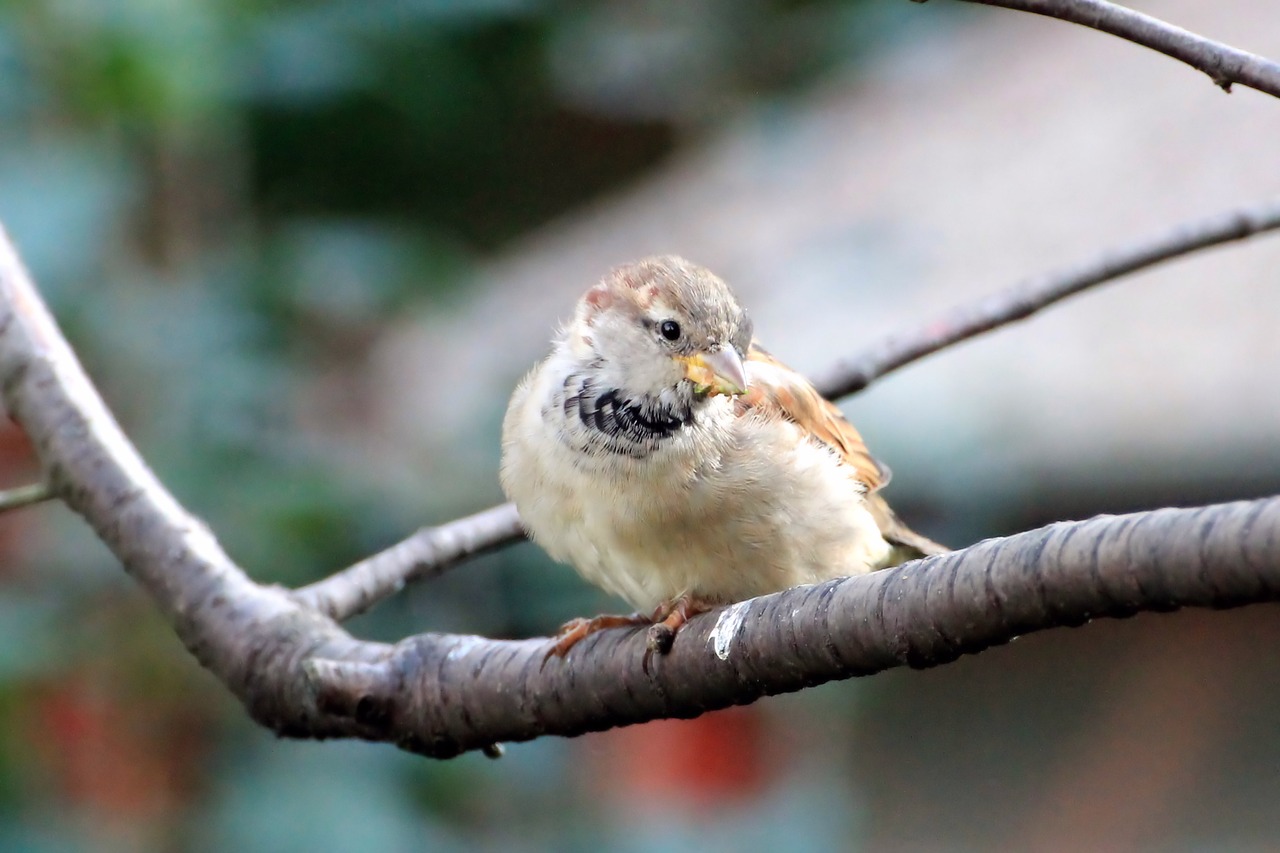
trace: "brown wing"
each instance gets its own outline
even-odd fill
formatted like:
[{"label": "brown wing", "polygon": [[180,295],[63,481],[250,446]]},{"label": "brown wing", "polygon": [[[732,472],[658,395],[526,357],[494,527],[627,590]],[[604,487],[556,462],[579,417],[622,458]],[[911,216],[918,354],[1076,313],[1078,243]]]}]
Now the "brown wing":
[{"label": "brown wing", "polygon": [[837,408],[820,394],[805,377],[778,361],[754,341],[745,359],[749,366],[750,386],[747,393],[737,398],[739,413],[754,410],[770,411],[797,424],[814,438],[835,450],[852,470],[853,476],[866,485],[868,493],[875,492],[888,483],[890,476],[889,470],[871,455],[860,435]]},{"label": "brown wing", "polygon": [[835,406],[821,395],[806,378],[774,358],[754,341],[746,357],[749,366],[750,386],[747,393],[737,398],[738,413],[754,410],[770,412],[796,423],[812,437],[835,450],[854,476],[867,487],[867,506],[886,540],[897,546],[893,562],[944,552],[948,549],[910,530],[900,521],[877,491],[887,485],[891,476],[889,469],[872,456],[859,433]]}]

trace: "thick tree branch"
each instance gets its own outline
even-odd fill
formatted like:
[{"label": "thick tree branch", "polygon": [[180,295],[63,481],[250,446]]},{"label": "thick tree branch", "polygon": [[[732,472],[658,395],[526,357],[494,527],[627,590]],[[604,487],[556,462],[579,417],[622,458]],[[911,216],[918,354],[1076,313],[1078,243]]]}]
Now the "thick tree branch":
[{"label": "thick tree branch", "polygon": [[[834,399],[857,393],[882,376],[957,343],[1028,317],[1072,295],[1142,269],[1204,249],[1280,228],[1280,203],[1279,199],[1183,224],[1155,236],[1111,250],[1072,267],[1034,278],[970,304],[959,306],[925,324],[887,338],[851,359],[841,361],[814,382],[824,395]],[[523,535],[514,505],[505,504],[465,518],[420,531],[379,554],[297,591],[297,599],[342,622],[399,591],[410,580],[439,574],[473,554],[494,550],[519,540]]]},{"label": "thick tree branch", "polygon": [[151,595],[193,655],[239,697],[258,721],[280,732],[319,737],[358,733],[349,722],[317,715],[308,704],[309,688],[299,661],[313,652],[348,660],[373,660],[387,649],[354,641],[331,621],[296,604],[285,591],[255,585],[223,552],[209,529],[183,509],[155,477],[120,430],[41,301],[6,235],[0,230],[0,387],[6,408],[32,440],[51,491],[84,518],[137,582]]},{"label": "thick tree branch", "polygon": [[285,736],[318,738],[346,736],[393,742],[406,749],[437,757],[548,733],[570,735],[662,716],[685,716],[812,684],[904,665],[933,666],[1043,628],[1183,606],[1222,607],[1280,599],[1280,498],[1188,510],[1167,510],[1057,525],[880,573],[777,593],[696,618],[648,674],[640,667],[645,638],[637,631],[609,631],[588,638],[565,659],[541,665],[550,640],[504,642],[454,635],[421,635],[392,646],[355,640],[329,619],[300,604],[288,592],[256,585],[225,555],[211,533],[166,491],[124,437],[41,302],[7,241],[0,233],[0,390],[9,411],[28,432],[54,492],[84,518],[162,609],[194,656],[240,698],[254,719]]},{"label": "thick tree branch", "polygon": [[372,664],[313,659],[309,664],[321,710],[358,720],[407,749],[442,758],[496,741],[523,740],[546,734],[571,735],[664,717],[686,717],[831,680],[874,673],[899,666],[932,667],[1045,628],[1186,606],[1223,607],[1280,598],[1280,498],[1185,510],[1165,510],[1059,524],[896,568],[757,598],[692,620],[678,637],[670,654],[656,661],[649,674],[640,665],[647,637],[642,629],[600,632],[584,641],[565,658],[540,665],[547,647],[544,641],[500,642],[472,637],[425,635],[400,642],[387,660]]},{"label": "thick tree branch", "polygon": [[1266,58],[1208,39],[1155,18],[1104,0],[962,0],[968,2],[1029,12],[1078,24],[1105,32],[1157,51],[1182,62],[1208,75],[1216,85],[1229,92],[1232,85],[1237,83],[1280,98],[1280,64]]}]

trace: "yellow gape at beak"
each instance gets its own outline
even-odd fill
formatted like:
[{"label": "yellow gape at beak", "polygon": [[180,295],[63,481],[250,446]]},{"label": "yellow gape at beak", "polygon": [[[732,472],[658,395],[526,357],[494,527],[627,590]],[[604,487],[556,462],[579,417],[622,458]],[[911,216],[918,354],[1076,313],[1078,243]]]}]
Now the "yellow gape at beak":
[{"label": "yellow gape at beak", "polygon": [[736,350],[731,346],[727,345],[718,349],[690,356],[677,356],[685,365],[685,376],[693,382],[698,393],[709,393],[713,396],[720,394],[734,396],[744,394],[748,384],[743,363]]}]

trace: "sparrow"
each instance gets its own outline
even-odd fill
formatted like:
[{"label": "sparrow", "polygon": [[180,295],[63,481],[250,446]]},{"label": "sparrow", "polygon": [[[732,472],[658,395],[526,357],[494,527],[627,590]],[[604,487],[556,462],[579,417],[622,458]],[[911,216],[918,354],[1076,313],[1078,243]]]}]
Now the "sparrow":
[{"label": "sparrow", "polygon": [[503,422],[501,482],[531,537],[555,559],[572,565],[584,579],[627,601],[638,613],[573,620],[562,627],[549,656],[562,655],[593,631],[625,625],[650,624],[647,656],[668,651],[681,625],[698,612],[791,587],[871,571],[948,550],[904,526],[879,493],[891,477],[888,469],[871,455],[856,428],[800,374],[781,363],[754,341],[752,322],[728,285],[712,272],[681,257],[663,255],[616,267],[582,296],[571,319],[554,338],[549,355],[516,386]]}]

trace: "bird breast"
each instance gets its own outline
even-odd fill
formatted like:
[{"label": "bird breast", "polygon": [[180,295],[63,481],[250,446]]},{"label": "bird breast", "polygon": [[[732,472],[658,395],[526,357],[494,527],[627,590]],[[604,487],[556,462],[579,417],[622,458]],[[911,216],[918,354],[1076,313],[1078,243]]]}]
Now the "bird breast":
[{"label": "bird breast", "polygon": [[570,563],[584,578],[623,598],[642,613],[685,593],[710,603],[728,603],[804,583],[867,571],[885,557],[889,549],[863,503],[863,488],[833,452],[803,437],[791,422],[756,414],[736,415],[731,398],[715,397],[699,402],[678,429],[668,429],[642,453],[617,452],[574,407],[564,405],[565,374],[555,376],[546,363],[516,391],[504,425],[503,485],[532,537],[555,558]]}]

